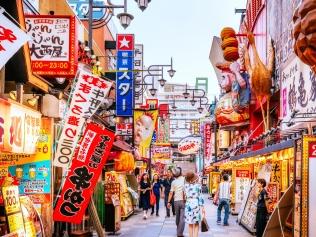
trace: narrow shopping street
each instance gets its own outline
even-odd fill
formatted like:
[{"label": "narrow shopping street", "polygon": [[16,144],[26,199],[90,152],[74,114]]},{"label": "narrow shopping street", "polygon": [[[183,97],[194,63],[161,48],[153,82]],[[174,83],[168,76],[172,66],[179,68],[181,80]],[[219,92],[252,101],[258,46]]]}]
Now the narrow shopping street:
[{"label": "narrow shopping street", "polygon": [[[121,237],[171,237],[176,236],[176,232],[175,217],[165,218],[165,208],[163,207],[160,211],[160,217],[151,216],[146,220],[142,220],[142,212],[138,212],[126,220],[122,222],[122,228],[119,232]],[[246,237],[251,236],[243,227],[236,223],[236,216],[230,216],[229,222],[230,226],[216,225],[216,215],[217,207],[212,204],[211,200],[207,199],[207,196],[204,196],[207,219],[210,228],[209,232],[201,233],[200,234],[201,237],[205,236],[212,237],[226,237],[230,236],[237,237]],[[185,237],[188,237],[188,231],[186,227],[184,234]],[[160,204],[162,205],[163,201],[161,200]]]}]

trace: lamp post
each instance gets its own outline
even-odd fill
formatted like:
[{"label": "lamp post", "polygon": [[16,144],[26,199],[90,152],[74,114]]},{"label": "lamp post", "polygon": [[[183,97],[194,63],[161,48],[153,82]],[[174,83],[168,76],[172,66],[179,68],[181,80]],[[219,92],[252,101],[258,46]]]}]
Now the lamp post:
[{"label": "lamp post", "polygon": [[[111,0],[107,0],[107,4],[99,6],[93,4],[93,0],[89,0],[89,8],[88,17],[89,25],[88,29],[89,33],[89,48],[92,49],[92,30],[95,29],[103,27],[109,22],[114,15],[114,10],[117,9],[123,9],[122,13],[117,14],[117,18],[119,19],[120,23],[125,30],[130,24],[134,17],[133,15],[127,12],[127,0],[123,0],[123,4],[121,5],[113,4]],[[93,19],[93,9],[105,9],[105,13],[104,14],[100,19],[96,20]],[[139,8],[143,11],[148,7],[148,3],[152,0],[136,0],[137,3]]]},{"label": "lamp post", "polygon": [[[186,87],[184,92],[183,93],[184,98],[187,99],[191,96],[190,95],[189,91],[192,91],[192,99],[190,101],[191,105],[194,106],[195,106],[196,102],[197,102],[196,98],[198,98],[200,102],[199,107],[198,106],[197,110],[200,114],[204,111],[204,107],[203,109],[202,105],[207,106],[208,104],[208,98],[207,98],[205,90],[201,89],[193,88],[188,88],[186,83]],[[206,103],[202,103],[202,99],[206,99],[207,102]]]},{"label": "lamp post", "polygon": [[[159,79],[157,80],[162,88],[165,85],[166,79],[164,79],[164,73],[166,69],[170,69],[166,71],[168,72],[168,73],[171,78],[173,77],[176,71],[173,67],[173,61],[171,57],[171,61],[170,64],[160,65],[152,65],[147,68],[147,70],[143,70],[148,73],[139,82],[135,81],[135,97],[139,97],[144,95],[143,94],[147,88],[147,86],[151,86],[152,87],[148,90],[152,96],[156,96],[157,88],[155,88],[154,81],[155,83],[155,78],[158,77]],[[145,81],[147,77],[152,77],[151,83]]]}]

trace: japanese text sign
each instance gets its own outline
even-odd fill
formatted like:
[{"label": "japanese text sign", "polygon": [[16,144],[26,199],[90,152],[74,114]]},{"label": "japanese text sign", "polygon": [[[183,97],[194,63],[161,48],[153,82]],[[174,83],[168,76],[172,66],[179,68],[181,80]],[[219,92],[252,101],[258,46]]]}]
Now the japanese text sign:
[{"label": "japanese text sign", "polygon": [[132,135],[133,131],[133,124],[131,123],[117,123],[116,126],[116,135],[124,136],[128,136]]},{"label": "japanese text sign", "polygon": [[179,153],[183,154],[184,155],[195,154],[198,152],[201,145],[201,137],[198,137],[190,136],[185,138],[184,138],[180,141],[178,145],[178,149]]},{"label": "japanese text sign", "polygon": [[309,146],[308,150],[309,158],[312,159],[316,159],[316,142],[309,142]]},{"label": "japanese text sign", "polygon": [[36,145],[39,135],[41,123],[41,115],[39,112],[28,109],[20,105],[13,103],[8,103],[7,101],[0,99],[0,151],[10,152],[17,153],[34,154],[36,149]]},{"label": "japanese text sign", "polygon": [[250,178],[250,174],[249,170],[236,170],[236,177],[241,178]]},{"label": "japanese text sign", "polygon": [[[68,0],[68,3],[73,10],[76,15],[81,19],[85,19],[85,21],[88,17],[89,11],[89,1],[87,0]],[[93,8],[93,19],[97,19],[96,20],[103,18],[106,10],[105,8]],[[104,1],[102,0],[94,0],[93,3],[94,6],[104,6]]]},{"label": "japanese text sign", "polygon": [[54,165],[60,167],[68,167],[80,136],[80,133],[86,120],[92,116],[96,111],[104,99],[108,94],[111,87],[112,83],[102,79],[88,72],[85,72],[83,69],[79,71],[78,78],[77,82],[72,93],[72,99],[70,103],[66,117],[64,121],[65,123],[63,128],[59,139],[55,156]]},{"label": "japanese text sign", "polygon": [[[205,123],[204,128],[204,159],[207,161],[209,161],[211,157],[211,125],[208,121],[208,123]],[[205,162],[209,164],[211,162]]]},{"label": "japanese text sign", "polygon": [[114,138],[114,133],[101,128],[94,124],[89,123],[87,126],[82,139],[81,144],[71,164],[71,166],[61,193],[61,197],[58,201],[54,211],[53,217],[55,221],[61,221],[75,223],[80,223],[86,210],[97,181],[98,180],[113,144]]},{"label": "japanese text sign", "polygon": [[117,63],[116,86],[116,116],[133,116],[134,98],[134,75],[133,71],[134,67],[134,35],[117,35]]},{"label": "japanese text sign", "polygon": [[40,75],[45,75],[69,77],[74,77],[77,69],[77,56],[76,56],[78,44],[76,41],[75,26],[76,24],[75,17],[67,16],[55,16],[47,15],[49,16],[37,15],[26,16],[26,29],[28,33],[32,38],[29,44],[32,63],[32,71]]},{"label": "japanese text sign", "polygon": [[30,40],[30,37],[17,26],[1,13],[0,14],[0,69],[4,66],[9,59],[18,51],[21,46],[29,40]]}]

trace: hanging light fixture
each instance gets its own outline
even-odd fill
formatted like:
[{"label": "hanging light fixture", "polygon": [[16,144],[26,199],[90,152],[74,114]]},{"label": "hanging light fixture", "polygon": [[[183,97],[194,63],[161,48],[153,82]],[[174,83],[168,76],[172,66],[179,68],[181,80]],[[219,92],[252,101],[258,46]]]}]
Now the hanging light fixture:
[{"label": "hanging light fixture", "polygon": [[190,101],[191,105],[194,106],[195,106],[195,104],[197,101],[193,99],[191,100]]},{"label": "hanging light fixture", "polygon": [[167,81],[163,78],[161,78],[157,81],[159,82],[161,87],[165,87],[164,86],[166,82]]},{"label": "hanging light fixture", "polygon": [[148,3],[152,1],[150,0],[135,0],[137,3],[139,8],[143,11],[148,7]]},{"label": "hanging light fixture", "polygon": [[197,109],[200,114],[202,113],[204,109],[202,108],[204,107],[198,107]]},{"label": "hanging light fixture", "polygon": [[33,96],[33,98],[29,99],[27,99],[27,102],[30,106],[34,107],[37,103],[39,98],[39,96]]},{"label": "hanging light fixture", "polygon": [[149,89],[150,94],[153,96],[155,96],[157,91],[157,89],[153,87],[154,88]]},{"label": "hanging light fixture", "polygon": [[118,13],[117,17],[120,21],[120,23],[125,30],[128,26],[129,26],[131,22],[134,18],[133,15],[132,15],[128,13],[124,12],[119,14]]},{"label": "hanging light fixture", "polygon": [[176,70],[173,69],[173,60],[171,56],[171,69],[170,69],[167,71],[170,77],[172,78],[175,74]]}]

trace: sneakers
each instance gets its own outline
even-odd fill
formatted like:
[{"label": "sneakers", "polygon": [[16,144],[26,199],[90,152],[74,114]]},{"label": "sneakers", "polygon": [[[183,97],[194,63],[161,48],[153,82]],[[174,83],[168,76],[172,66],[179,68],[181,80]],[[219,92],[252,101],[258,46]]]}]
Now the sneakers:
[{"label": "sneakers", "polygon": [[215,222],[219,225],[221,224],[221,221],[219,221]]},{"label": "sneakers", "polygon": [[144,215],[143,218],[145,221],[147,219],[147,215]]},{"label": "sneakers", "polygon": [[225,223],[224,226],[229,226],[229,224],[227,223]]}]

